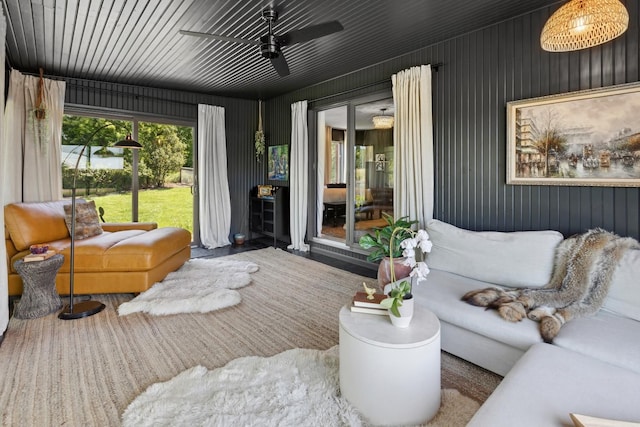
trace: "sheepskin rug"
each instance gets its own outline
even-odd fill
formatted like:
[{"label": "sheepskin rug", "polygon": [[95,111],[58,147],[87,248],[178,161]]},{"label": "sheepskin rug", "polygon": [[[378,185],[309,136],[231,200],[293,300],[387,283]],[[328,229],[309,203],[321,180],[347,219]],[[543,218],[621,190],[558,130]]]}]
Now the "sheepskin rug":
[{"label": "sheepskin rug", "polygon": [[268,358],[251,356],[235,359],[222,368],[209,371],[201,365],[188,369],[167,382],[152,385],[129,405],[122,416],[123,426],[174,426],[178,425],[237,426],[361,426],[362,422],[356,410],[343,398],[336,394],[339,386],[338,361],[338,347],[325,351],[302,349],[292,349]]},{"label": "sheepskin rug", "polygon": [[250,273],[258,271],[258,265],[252,262],[228,260],[221,258],[212,259],[193,259],[188,261],[178,270],[168,274],[164,280],[155,284],[151,288],[119,306],[118,311],[120,316],[138,312],[143,312],[153,315],[166,315],[184,313],[204,313],[235,305],[241,302],[241,297],[237,289],[248,285],[251,281]]},{"label": "sheepskin rug", "polygon": [[[339,356],[338,345],[325,351],[308,349],[292,349],[268,358],[252,356],[239,358],[230,362],[224,367],[208,371],[204,366],[196,366],[181,373],[168,381],[151,385],[131,403],[122,415],[123,427],[166,426],[255,426],[265,427],[338,426],[365,427],[369,424],[348,401],[341,396],[339,390]],[[452,389],[442,390],[442,405],[436,417],[425,425],[431,427],[464,427],[478,408],[480,404]]]}]

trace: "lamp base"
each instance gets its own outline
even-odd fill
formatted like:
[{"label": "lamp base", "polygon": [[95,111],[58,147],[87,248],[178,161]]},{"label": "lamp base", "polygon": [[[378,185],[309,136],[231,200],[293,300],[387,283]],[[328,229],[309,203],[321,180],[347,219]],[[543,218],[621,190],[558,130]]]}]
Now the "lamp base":
[{"label": "lamp base", "polygon": [[106,306],[98,301],[91,301],[84,301],[73,305],[73,309],[71,310],[69,305],[65,306],[62,312],[58,315],[59,319],[65,320],[69,320],[82,318],[91,316],[98,313],[103,310]]}]

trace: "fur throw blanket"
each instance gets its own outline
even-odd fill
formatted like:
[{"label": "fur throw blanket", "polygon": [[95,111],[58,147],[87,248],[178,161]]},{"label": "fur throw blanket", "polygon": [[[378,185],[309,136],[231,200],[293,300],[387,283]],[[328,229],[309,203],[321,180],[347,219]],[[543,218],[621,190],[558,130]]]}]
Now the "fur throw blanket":
[{"label": "fur throw blanket", "polygon": [[541,288],[506,289],[498,287],[494,287],[468,292],[461,299],[473,305],[497,309],[501,317],[514,322],[522,320],[525,316],[540,323],[540,332],[544,341],[550,343],[557,335],[562,325],[571,319],[595,314],[602,306],[609,290],[615,269],[627,249],[640,249],[640,244],[634,239],[621,237],[598,228],[579,235],[570,236],[558,245],[555,253],[553,273],[549,283]]}]

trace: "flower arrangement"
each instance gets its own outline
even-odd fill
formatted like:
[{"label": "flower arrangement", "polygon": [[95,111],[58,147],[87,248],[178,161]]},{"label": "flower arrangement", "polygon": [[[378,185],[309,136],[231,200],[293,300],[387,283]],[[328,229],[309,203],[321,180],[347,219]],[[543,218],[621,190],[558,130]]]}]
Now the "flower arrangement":
[{"label": "flower arrangement", "polygon": [[[384,215],[388,225],[375,230],[376,237],[367,234],[360,239],[360,245],[365,249],[373,247],[377,248],[368,257],[379,259],[389,255],[390,260],[390,269],[392,284],[387,298],[381,301],[381,307],[388,309],[395,317],[400,317],[399,307],[403,305],[403,300],[412,297],[411,293],[412,289],[411,281],[416,277],[418,283],[426,278],[429,273],[429,269],[424,259],[424,254],[430,252],[432,248],[432,243],[427,232],[422,229],[414,230],[410,227],[418,221],[407,221],[406,216],[395,221],[390,215]],[[393,259],[401,256],[405,257],[404,264],[411,267],[410,279],[398,282],[395,275]],[[420,249],[421,255],[417,261],[416,257],[416,249]]]}]

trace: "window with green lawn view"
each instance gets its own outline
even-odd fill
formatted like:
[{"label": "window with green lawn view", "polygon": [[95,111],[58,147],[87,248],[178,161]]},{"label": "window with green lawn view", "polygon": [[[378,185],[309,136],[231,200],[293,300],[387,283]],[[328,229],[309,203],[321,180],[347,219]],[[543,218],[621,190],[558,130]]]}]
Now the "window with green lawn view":
[{"label": "window with green lawn view", "polygon": [[[62,155],[63,197],[70,197],[76,163],[78,167],[76,182],[76,196],[88,200],[94,200],[104,222],[128,222],[134,220],[134,210],[140,222],[156,222],[160,226],[172,226],[184,228],[193,233],[193,215],[194,197],[192,189],[193,183],[193,127],[167,124],[108,119],[69,114],[64,116],[62,135]],[[125,138],[130,133],[143,147],[137,151],[113,147],[115,143]],[[133,177],[137,166],[137,186]],[[87,145],[80,159],[82,148]]]}]

